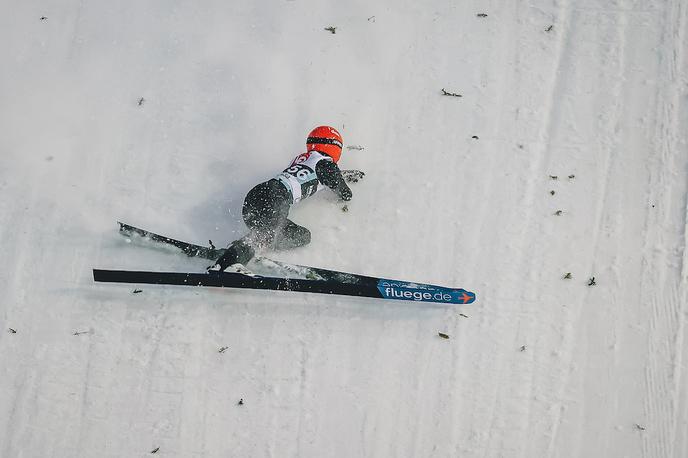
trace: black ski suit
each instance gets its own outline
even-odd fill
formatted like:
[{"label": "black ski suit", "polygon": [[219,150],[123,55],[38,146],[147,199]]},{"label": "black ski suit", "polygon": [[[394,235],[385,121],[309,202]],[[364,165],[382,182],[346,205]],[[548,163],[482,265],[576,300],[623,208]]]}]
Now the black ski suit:
[{"label": "black ski suit", "polygon": [[[255,254],[255,249],[289,249],[310,244],[311,234],[308,229],[295,223],[288,218],[291,205],[315,193],[321,184],[330,188],[342,199],[347,201],[351,199],[352,193],[345,181],[337,164],[326,156],[316,158],[315,165],[311,170],[305,162],[297,162],[300,158],[320,154],[316,150],[300,156],[279,176],[257,185],[249,191],[243,203],[242,214],[245,223],[250,231],[248,235],[232,243],[216,263],[223,270],[235,263],[246,264]],[[296,183],[295,177],[305,172],[307,176],[302,183],[298,180],[297,188],[291,187],[286,177]],[[299,195],[295,200],[294,192]]]}]

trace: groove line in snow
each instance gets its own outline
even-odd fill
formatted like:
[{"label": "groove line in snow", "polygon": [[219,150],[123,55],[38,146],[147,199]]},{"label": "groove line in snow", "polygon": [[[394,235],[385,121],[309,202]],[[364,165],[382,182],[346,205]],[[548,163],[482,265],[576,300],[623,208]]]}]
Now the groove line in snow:
[{"label": "groove line in snow", "polygon": [[[604,111],[610,115],[602,118],[601,129],[603,135],[598,144],[594,143],[588,147],[599,148],[604,154],[602,159],[596,159],[600,163],[601,177],[596,184],[595,188],[599,194],[599,200],[596,206],[592,220],[592,249],[585,262],[588,266],[591,273],[596,272],[600,250],[603,243],[601,236],[605,232],[606,218],[610,211],[610,192],[613,182],[616,178],[614,174],[614,166],[619,160],[619,141],[618,136],[614,135],[614,124],[618,122],[622,112],[622,106],[620,98],[623,78],[624,64],[624,52],[626,47],[625,32],[626,24],[625,17],[621,15],[610,23],[611,31],[616,33],[614,39],[609,44],[618,43],[610,48],[601,48],[606,53],[605,60],[606,64],[600,76],[604,81],[613,81],[610,90],[610,97],[614,104]],[[585,330],[585,324],[582,320],[586,307],[592,300],[592,291],[588,289],[571,304],[574,309],[573,318],[576,328],[585,335],[590,331]],[[547,456],[555,456],[558,452],[555,447],[556,441],[563,418],[564,408],[556,409],[557,414],[552,436],[549,444]],[[574,351],[571,345],[575,344],[571,339],[568,346],[564,351],[568,367],[573,364]],[[619,306],[612,294],[609,310],[613,313]],[[588,348],[588,360],[593,359],[597,349]],[[571,15],[576,16],[587,10],[575,8]],[[559,399],[563,397],[565,383],[563,379],[559,393]],[[578,342],[578,353],[584,347],[586,342]],[[613,70],[614,74],[604,74],[609,69]],[[602,420],[602,426],[606,426],[606,421]],[[606,443],[607,447],[612,444]],[[594,313],[601,313],[595,310]]]},{"label": "groove line in snow", "polygon": [[[657,93],[657,122],[653,143],[659,155],[654,161],[658,171],[650,175],[650,198],[658,203],[659,211],[648,219],[643,276],[644,297],[650,295],[652,311],[650,323],[649,346],[651,357],[646,372],[648,394],[645,406],[649,423],[653,425],[653,431],[643,436],[643,457],[651,458],[684,456],[686,447],[680,420],[685,420],[685,411],[681,412],[681,403],[685,403],[685,388],[681,386],[685,353],[686,286],[686,251],[688,218],[686,158],[679,137],[685,134],[686,127],[681,125],[678,109],[681,103],[677,85],[685,76],[684,54],[686,29],[686,3],[676,0],[667,3],[664,17],[663,52],[661,56],[662,83]],[[675,242],[679,244],[676,256],[678,278],[673,278],[667,257],[674,258],[671,248]],[[679,221],[682,226],[678,232],[672,227],[672,221]],[[680,213],[672,216],[673,210]],[[665,251],[656,251],[663,246]]]}]

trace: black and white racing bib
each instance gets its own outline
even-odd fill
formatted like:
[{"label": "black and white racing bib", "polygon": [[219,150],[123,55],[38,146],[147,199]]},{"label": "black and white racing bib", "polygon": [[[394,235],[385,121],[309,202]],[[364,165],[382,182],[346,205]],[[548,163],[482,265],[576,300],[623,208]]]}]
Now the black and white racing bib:
[{"label": "black and white racing bib", "polygon": [[292,196],[292,203],[296,203],[314,194],[323,188],[323,186],[318,179],[316,172],[316,167],[317,163],[323,160],[333,160],[328,156],[324,155],[316,151],[311,151],[299,155],[294,159],[289,167],[276,177],[290,192]]}]

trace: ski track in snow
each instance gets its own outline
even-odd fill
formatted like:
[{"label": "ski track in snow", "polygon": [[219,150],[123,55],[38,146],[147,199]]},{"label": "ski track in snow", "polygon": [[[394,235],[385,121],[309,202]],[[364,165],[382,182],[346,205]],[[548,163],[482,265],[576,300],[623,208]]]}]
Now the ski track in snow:
[{"label": "ski track in snow", "polygon": [[[685,322],[688,302],[688,46],[688,8],[683,0],[537,0],[530,2],[387,2],[373,5],[291,1],[188,4],[182,2],[97,4],[73,0],[59,5],[25,1],[0,18],[0,84],[0,256],[9,262],[0,277],[0,456],[147,456],[158,446],[160,456],[197,457],[244,456],[610,457],[675,458],[688,456]],[[326,192],[292,212],[293,218],[314,232],[310,247],[274,255],[286,261],[467,288],[479,294],[475,305],[455,307],[259,291],[213,291],[146,285],[138,295],[128,285],[93,285],[91,267],[200,270],[207,262],[126,243],[116,232],[117,218],[188,241],[226,243],[243,232],[239,209],[246,190],[283,167],[302,146],[303,132],[325,121],[341,128],[347,145],[363,145],[364,151],[345,150],[341,166],[366,170],[345,214]],[[461,98],[440,96],[440,88],[461,93]]]},{"label": "ski track in snow", "polygon": [[[646,380],[650,393],[646,402],[646,414],[650,423],[661,425],[643,438],[643,456],[682,456],[688,453],[685,436],[686,412],[686,390],[683,378],[684,355],[687,350],[684,338],[687,300],[686,291],[686,244],[688,188],[686,184],[688,164],[685,133],[679,134],[681,128],[686,129],[685,96],[680,96],[679,88],[686,85],[688,78],[685,43],[688,12],[684,2],[672,1],[667,6],[664,18],[666,24],[663,29],[662,40],[665,50],[660,59],[661,77],[665,84],[658,93],[655,134],[652,143],[658,153],[658,163],[664,166],[655,168],[650,176],[651,197],[661,209],[649,223],[646,230],[660,242],[655,246],[646,246],[647,253],[645,262],[646,270],[655,273],[653,282],[645,286],[652,292],[660,284],[662,294],[658,296],[648,291],[652,308],[650,323],[649,348],[651,355],[646,373]],[[670,217],[673,212],[681,215],[680,219]]]}]

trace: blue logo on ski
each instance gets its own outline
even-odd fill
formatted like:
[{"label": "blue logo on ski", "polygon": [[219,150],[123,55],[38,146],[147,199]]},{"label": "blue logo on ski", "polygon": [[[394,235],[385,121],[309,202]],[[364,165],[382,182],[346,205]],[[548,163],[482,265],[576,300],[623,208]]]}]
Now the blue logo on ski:
[{"label": "blue logo on ski", "polygon": [[431,285],[393,281],[383,279],[378,282],[378,289],[383,298],[388,299],[392,299],[423,302],[429,302],[453,304],[468,304],[475,301],[475,294],[471,292],[461,289],[455,289]]}]

